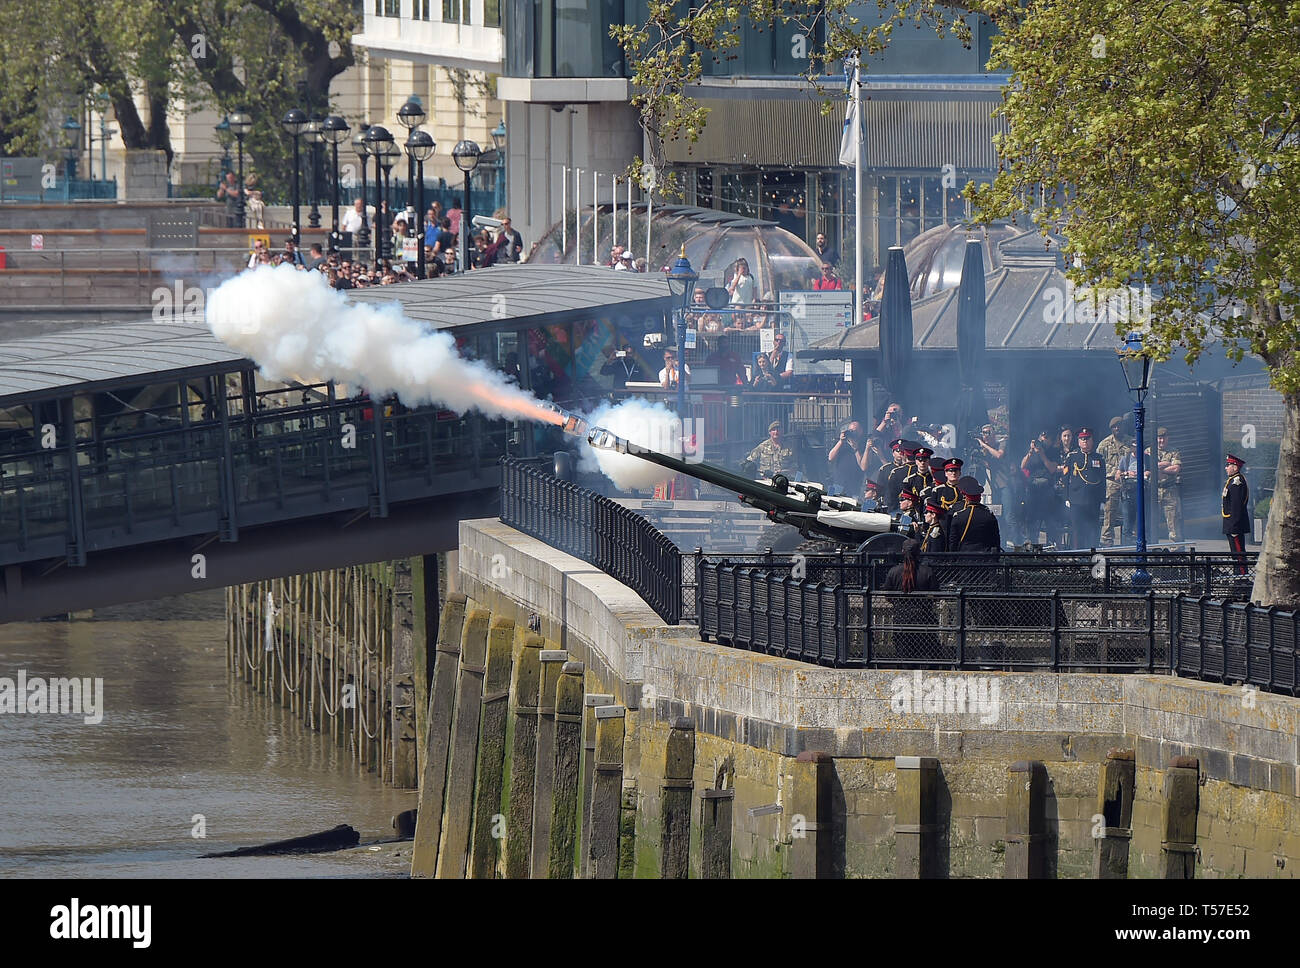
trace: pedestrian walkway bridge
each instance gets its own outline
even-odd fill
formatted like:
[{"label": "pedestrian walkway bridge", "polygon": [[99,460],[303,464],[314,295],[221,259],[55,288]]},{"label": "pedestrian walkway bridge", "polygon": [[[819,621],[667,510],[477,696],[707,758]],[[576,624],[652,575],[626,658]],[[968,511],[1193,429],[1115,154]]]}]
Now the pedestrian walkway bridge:
[{"label": "pedestrian walkway bridge", "polygon": [[[501,456],[545,453],[550,441],[540,428],[427,407],[409,409],[392,400],[375,403],[357,386],[275,383],[256,374],[254,364],[214,338],[201,320],[181,318],[51,334],[0,344],[0,621],[18,620],[321,569],[454,549],[459,519],[497,513]],[[516,267],[353,294],[357,299],[401,299],[408,315],[454,331],[463,351],[497,365],[495,343],[517,347],[533,326],[562,327],[570,317],[589,318],[611,305],[653,311],[669,299],[662,279],[619,280],[620,273],[571,267]],[[501,293],[508,294],[513,315],[501,318]]]}]

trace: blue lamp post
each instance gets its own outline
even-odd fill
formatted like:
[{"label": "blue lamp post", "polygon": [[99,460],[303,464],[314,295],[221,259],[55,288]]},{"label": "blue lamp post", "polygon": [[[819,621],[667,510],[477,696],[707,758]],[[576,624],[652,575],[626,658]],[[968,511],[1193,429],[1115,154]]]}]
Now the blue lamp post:
[{"label": "blue lamp post", "polygon": [[686,416],[686,312],[691,303],[692,295],[699,277],[687,259],[684,244],[679,257],[666,273],[666,277],[671,293],[681,299],[681,306],[674,309],[676,336],[679,359],[679,368],[677,384],[677,410],[682,423],[683,446],[685,449],[686,428],[685,424]]},{"label": "blue lamp post", "polygon": [[1116,350],[1128,388],[1135,401],[1134,411],[1137,467],[1137,525],[1136,548],[1140,565],[1132,577],[1133,585],[1149,585],[1150,577],[1144,566],[1146,562],[1145,494],[1144,442],[1143,438],[1145,415],[1144,401],[1149,388],[1151,359],[1144,351],[1141,335],[1132,331],[1127,337],[1123,348]]}]

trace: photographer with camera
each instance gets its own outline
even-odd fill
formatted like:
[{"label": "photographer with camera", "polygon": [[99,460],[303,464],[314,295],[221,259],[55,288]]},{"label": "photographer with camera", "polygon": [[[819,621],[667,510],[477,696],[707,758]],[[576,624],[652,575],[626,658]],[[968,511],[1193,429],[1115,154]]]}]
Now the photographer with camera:
[{"label": "photographer with camera", "polygon": [[852,420],[841,429],[838,439],[828,454],[830,485],[833,489],[831,493],[858,495],[868,467],[869,452],[872,448],[869,440],[865,440],[864,429],[859,421]]},{"label": "photographer with camera", "polygon": [[1033,543],[1040,542],[1040,532],[1047,532],[1047,541],[1051,539],[1053,515],[1054,482],[1060,475],[1060,463],[1055,459],[1047,430],[1042,430],[1029,442],[1027,450],[1020,463],[1021,474],[1025,480],[1024,523],[1027,540]]}]

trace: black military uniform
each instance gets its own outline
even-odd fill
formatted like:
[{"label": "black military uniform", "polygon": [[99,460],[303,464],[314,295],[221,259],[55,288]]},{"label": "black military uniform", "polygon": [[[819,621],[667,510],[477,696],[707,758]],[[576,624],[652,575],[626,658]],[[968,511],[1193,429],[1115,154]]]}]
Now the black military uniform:
[{"label": "black military uniform", "polygon": [[[885,483],[885,490],[882,496],[885,508],[891,511],[898,509],[898,497],[906,479],[912,471],[912,465],[906,461],[902,464],[892,467],[889,471]],[[910,441],[900,439],[897,443],[897,449],[901,451],[905,457],[910,459],[918,445]]]},{"label": "black military uniform", "polygon": [[[961,496],[956,486],[944,480],[939,480],[936,475],[936,483],[930,490],[927,497],[936,497],[941,503],[942,510],[947,514],[951,513],[961,504]],[[953,467],[960,473],[963,463],[959,458],[952,458],[943,462],[943,472]]]},{"label": "black military uniform", "polygon": [[1000,531],[997,520],[991,511],[978,502],[984,488],[973,478],[967,476],[959,479],[958,488],[966,503],[953,514],[948,525],[948,552],[975,552],[996,555],[1001,551]]},{"label": "black military uniform", "polygon": [[[919,496],[928,488],[933,485],[934,481],[930,471],[928,462],[933,453],[931,449],[922,445],[915,445],[914,453],[915,463],[911,466],[909,474],[904,478],[904,484],[911,487],[914,494]],[[922,467],[915,466],[923,461],[925,462]]]},{"label": "black military uniform", "polygon": [[947,529],[947,516],[942,506],[936,498],[932,496],[925,503],[924,510],[932,510],[936,513],[935,522],[925,525],[921,540],[921,553],[941,553],[947,551],[948,534]]},{"label": "black military uniform", "polygon": [[1226,460],[1227,478],[1222,494],[1222,532],[1226,535],[1237,562],[1237,574],[1245,575],[1248,571],[1245,556],[1245,535],[1251,531],[1248,484],[1240,471],[1246,462],[1240,458],[1229,454]]},{"label": "black military uniform", "polygon": [[[1067,476],[1067,499],[1070,505],[1072,545],[1075,549],[1096,548],[1100,542],[1100,507],[1106,496],[1106,464],[1104,458],[1095,451],[1085,454],[1081,448],[1071,451],[1066,460]],[[1091,440],[1093,436],[1089,428],[1084,427],[1079,431],[1079,441]]]},{"label": "black military uniform", "polygon": [[[904,486],[900,492],[898,511],[909,516],[912,520],[912,524],[907,528],[899,532],[909,537],[919,538],[921,527],[921,513],[917,496],[910,486]],[[910,508],[906,509],[902,508],[901,503],[910,496],[911,500]]]}]

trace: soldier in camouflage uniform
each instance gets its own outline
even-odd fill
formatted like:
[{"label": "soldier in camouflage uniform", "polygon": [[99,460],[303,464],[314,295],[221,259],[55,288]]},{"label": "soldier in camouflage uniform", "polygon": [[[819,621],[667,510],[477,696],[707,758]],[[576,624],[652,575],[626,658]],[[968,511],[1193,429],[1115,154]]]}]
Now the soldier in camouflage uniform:
[{"label": "soldier in camouflage uniform", "polygon": [[750,452],[745,461],[747,465],[755,465],[755,471],[758,477],[769,478],[778,473],[784,474],[788,477],[793,477],[796,472],[796,464],[793,450],[785,446],[781,440],[781,427],[779,421],[774,421],[768,426],[769,438],[761,443]]},{"label": "soldier in camouflage uniform", "polygon": [[[1167,428],[1159,427],[1157,431],[1157,487],[1158,499],[1166,521],[1169,541],[1178,542],[1182,541],[1181,472],[1181,459],[1178,451],[1168,447],[1168,437]],[[1149,459],[1152,450],[1148,447],[1145,452]]]},{"label": "soldier in camouflage uniform", "polygon": [[1106,482],[1101,538],[1101,548],[1114,544],[1114,528],[1122,525],[1123,518],[1122,485],[1118,477],[1120,461],[1129,453],[1129,446],[1123,432],[1125,421],[1124,416],[1115,416],[1110,422],[1110,434],[1097,445],[1096,452],[1105,462]]}]

